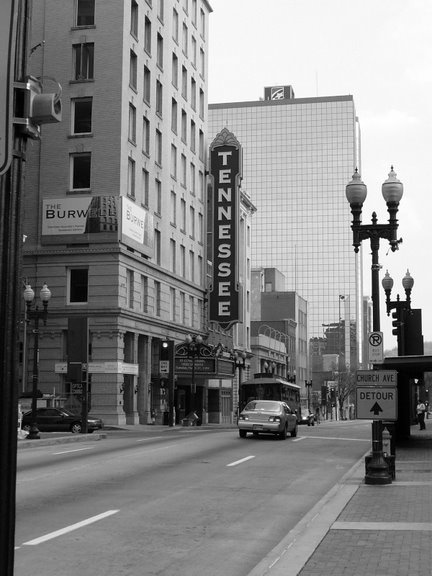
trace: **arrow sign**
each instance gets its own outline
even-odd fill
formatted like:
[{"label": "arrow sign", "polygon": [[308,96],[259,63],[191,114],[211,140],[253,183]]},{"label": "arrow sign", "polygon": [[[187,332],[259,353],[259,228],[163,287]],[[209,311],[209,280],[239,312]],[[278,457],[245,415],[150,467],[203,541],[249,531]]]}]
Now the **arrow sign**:
[{"label": "arrow sign", "polygon": [[397,420],[397,390],[396,386],[390,386],[386,385],[380,386],[363,386],[357,384],[356,391],[356,414],[357,419],[380,420]]},{"label": "arrow sign", "polygon": [[380,405],[376,402],[375,403],[372,407],[370,411],[371,412],[373,412],[375,416],[378,416],[380,412],[384,412],[383,411]]}]

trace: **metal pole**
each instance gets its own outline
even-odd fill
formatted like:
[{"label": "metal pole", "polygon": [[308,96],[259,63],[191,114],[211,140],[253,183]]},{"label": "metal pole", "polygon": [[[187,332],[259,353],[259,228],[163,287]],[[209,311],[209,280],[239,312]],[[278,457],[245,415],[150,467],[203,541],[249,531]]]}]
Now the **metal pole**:
[{"label": "metal pole", "polygon": [[33,332],[34,336],[33,359],[32,389],[32,403],[31,407],[32,417],[32,421],[30,431],[26,439],[40,439],[39,432],[37,425],[37,400],[39,376],[39,312],[37,306],[35,311],[29,314],[29,316],[34,318],[35,326]]}]

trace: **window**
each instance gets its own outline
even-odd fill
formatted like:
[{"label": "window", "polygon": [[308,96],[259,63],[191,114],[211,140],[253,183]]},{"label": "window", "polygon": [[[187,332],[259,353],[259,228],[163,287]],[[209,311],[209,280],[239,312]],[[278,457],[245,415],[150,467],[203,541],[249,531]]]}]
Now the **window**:
[{"label": "window", "polygon": [[196,170],[195,166],[193,162],[191,162],[190,165],[190,188],[192,195],[196,195]]},{"label": "window", "polygon": [[204,135],[202,130],[200,128],[199,133],[199,156],[200,160],[204,161]]},{"label": "window", "polygon": [[129,156],[128,160],[128,164],[127,185],[127,195],[132,198],[135,198],[135,161],[131,158]]},{"label": "window", "polygon": [[160,317],[161,313],[161,283],[157,281],[154,281],[154,290],[155,310],[155,315]]},{"label": "window", "polygon": [[156,60],[157,66],[161,69],[163,69],[163,38],[159,32],[157,35],[157,49]]},{"label": "window", "polygon": [[155,180],[155,184],[156,204],[156,212],[161,215],[161,199],[162,185],[160,180],[156,179]]},{"label": "window", "polygon": [[195,316],[195,308],[194,297],[190,295],[189,297],[190,313],[190,320],[189,324],[192,328],[194,326]]},{"label": "window", "polygon": [[157,0],[157,15],[160,21],[161,19],[162,23],[164,19],[164,0]]},{"label": "window", "polygon": [[170,320],[174,322],[175,322],[176,318],[176,292],[174,288],[170,286]]},{"label": "window", "polygon": [[142,151],[147,155],[151,154],[150,153],[150,122],[148,118],[147,117],[143,117],[143,124],[142,145]]},{"label": "window", "polygon": [[88,269],[69,269],[69,303],[84,303],[88,302]]},{"label": "window", "polygon": [[199,198],[202,202],[204,195],[204,175],[202,171],[199,171],[198,184],[198,188]]},{"label": "window", "polygon": [[137,0],[131,0],[131,22],[130,33],[136,38],[138,38],[138,5],[136,1]]},{"label": "window", "polygon": [[187,55],[188,57],[188,29],[186,24],[184,23],[183,22],[182,33],[182,50],[186,57]]},{"label": "window", "polygon": [[90,26],[94,26],[95,4],[95,0],[77,0],[76,26],[81,27]]},{"label": "window", "polygon": [[[201,286],[202,281],[203,267],[203,260],[202,256],[198,256],[198,282]],[[200,302],[199,300],[198,302]]]},{"label": "window", "polygon": [[156,82],[156,113],[160,116],[162,117],[163,109],[163,87],[160,81],[158,79]]},{"label": "window", "polygon": [[170,217],[170,221],[172,225],[176,226],[177,221],[176,212],[176,193],[173,191],[171,191],[171,198],[170,196],[171,202],[171,207],[170,205],[171,212]]},{"label": "window", "polygon": [[186,111],[182,109],[181,126],[181,138],[182,140],[186,145],[187,141],[187,116]]},{"label": "window", "polygon": [[82,153],[78,154],[71,154],[71,189],[75,190],[80,189],[90,189],[91,159],[91,153]]},{"label": "window", "polygon": [[178,110],[177,101],[173,98],[172,97],[171,122],[171,130],[175,133],[177,134],[177,108]]},{"label": "window", "polygon": [[175,42],[178,43],[179,25],[179,16],[177,11],[174,7],[173,12],[173,32],[172,36]]},{"label": "window", "polygon": [[196,69],[197,61],[197,42],[195,37],[193,35],[191,40],[192,46],[192,51],[191,60],[192,64]]},{"label": "window", "polygon": [[186,101],[187,99],[187,70],[184,65],[183,67],[182,65],[182,96]]},{"label": "window", "polygon": [[196,149],[196,125],[194,121],[195,120],[191,120],[190,135],[190,148],[193,153],[195,153]]},{"label": "window", "polygon": [[161,261],[161,234],[159,230],[155,229],[154,234],[154,257],[156,264],[160,265]]},{"label": "window", "polygon": [[134,275],[132,270],[127,269],[126,272],[126,307],[129,308],[133,308],[134,302]]},{"label": "window", "polygon": [[147,207],[149,206],[149,173],[146,169],[142,169],[142,180],[143,200],[143,205]]},{"label": "window", "polygon": [[180,208],[180,230],[183,232],[187,231],[186,230],[186,201],[183,199],[181,199]]},{"label": "window", "polygon": [[178,87],[178,58],[177,56],[174,52],[172,55],[172,82],[173,86]]},{"label": "window", "polygon": [[205,55],[204,51],[200,48],[200,74],[204,79],[205,75]]},{"label": "window", "polygon": [[181,160],[180,171],[181,169],[180,178],[180,183],[185,189],[187,185],[187,165],[186,156],[182,153],[180,159]]},{"label": "window", "polygon": [[92,98],[90,97],[88,98],[78,98],[72,100],[72,133],[77,134],[92,133]]},{"label": "window", "polygon": [[143,275],[141,277],[141,311],[144,313],[148,313],[148,277],[147,277]]},{"label": "window", "polygon": [[162,166],[162,133],[157,129],[156,128],[155,139],[155,161],[158,165]]},{"label": "window", "polygon": [[201,8],[200,13],[200,31],[201,35],[205,40],[206,32],[206,27],[205,14],[203,10]]},{"label": "window", "polygon": [[179,315],[179,323],[184,326],[185,318],[185,293],[180,291]]},{"label": "window", "polygon": [[94,78],[94,43],[73,44],[74,66],[74,80],[89,80]]},{"label": "window", "polygon": [[130,103],[129,104],[129,117],[128,134],[128,140],[134,144],[136,143],[136,109],[134,105]]},{"label": "window", "polygon": [[172,272],[176,274],[176,244],[175,240],[171,239],[170,240],[170,267]]},{"label": "window", "polygon": [[151,73],[149,69],[145,65],[144,67],[143,88],[143,98],[146,103],[150,105],[151,97],[150,98],[151,90]]},{"label": "window", "polygon": [[191,16],[192,22],[193,23],[195,27],[197,23],[197,0],[192,0],[192,12]]},{"label": "window", "polygon": [[196,281],[195,280],[195,256],[193,251],[191,249],[189,252],[189,277],[192,282]]},{"label": "window", "polygon": [[181,277],[185,278],[186,276],[186,250],[184,245],[180,245],[180,273]]},{"label": "window", "polygon": [[177,177],[177,149],[175,145],[171,144],[171,169],[170,173],[172,178],[176,179]]},{"label": "window", "polygon": [[204,239],[204,225],[203,214],[199,213],[198,216],[198,241],[201,243],[203,243]]},{"label": "window", "polygon": [[144,49],[147,53],[151,55],[151,37],[152,27],[150,19],[146,16],[145,18],[144,25]]},{"label": "window", "polygon": [[193,240],[195,237],[195,211],[194,207],[190,206],[190,236]]},{"label": "window", "polygon": [[191,106],[193,110],[196,110],[196,82],[194,78],[192,76],[191,78],[191,92],[190,96],[191,102]]},{"label": "window", "polygon": [[200,87],[199,94],[199,114],[201,119],[204,119],[204,108],[205,104],[204,93],[202,89]]},{"label": "window", "polygon": [[130,74],[129,83],[130,87],[134,89],[135,91],[137,88],[137,56],[131,49],[130,54]]}]

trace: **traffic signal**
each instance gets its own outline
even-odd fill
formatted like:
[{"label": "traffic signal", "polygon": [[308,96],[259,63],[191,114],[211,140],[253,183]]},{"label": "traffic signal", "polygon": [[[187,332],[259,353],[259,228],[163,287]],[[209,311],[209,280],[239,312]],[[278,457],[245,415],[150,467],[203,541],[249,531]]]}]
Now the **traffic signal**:
[{"label": "traffic signal", "polygon": [[160,360],[165,360],[169,361],[169,341],[165,340],[163,342],[162,340],[160,351]]},{"label": "traffic signal", "polygon": [[162,340],[160,344],[159,359],[159,371],[161,379],[169,379],[173,376],[174,370],[174,341],[170,340]]},{"label": "traffic signal", "polygon": [[398,311],[392,313],[392,319],[393,317],[392,324],[393,328],[392,330],[392,334],[398,337],[399,337],[402,323],[400,320],[399,313]]}]

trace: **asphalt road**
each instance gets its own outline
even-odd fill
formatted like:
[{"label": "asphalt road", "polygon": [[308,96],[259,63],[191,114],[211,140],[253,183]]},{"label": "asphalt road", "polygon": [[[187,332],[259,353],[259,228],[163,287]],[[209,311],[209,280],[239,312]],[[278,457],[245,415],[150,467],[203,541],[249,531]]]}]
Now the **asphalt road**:
[{"label": "asphalt road", "polygon": [[246,576],[370,448],[370,425],[362,420],[299,427],[299,436],[282,441],[267,437],[240,439],[236,430],[168,429],[162,433],[110,432],[105,440],[41,447],[19,452],[18,460],[15,576],[100,576],[213,576]]}]

